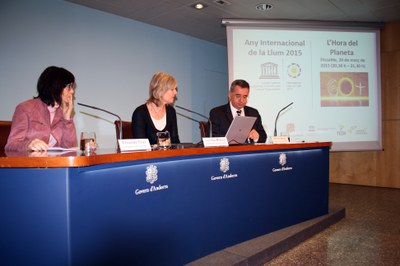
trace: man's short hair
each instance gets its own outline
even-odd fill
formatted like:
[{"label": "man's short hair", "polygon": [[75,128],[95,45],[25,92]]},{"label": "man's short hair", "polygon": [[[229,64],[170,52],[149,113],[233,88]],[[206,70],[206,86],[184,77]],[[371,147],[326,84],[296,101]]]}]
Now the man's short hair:
[{"label": "man's short hair", "polygon": [[230,87],[230,91],[233,91],[235,87],[236,86],[240,86],[242,88],[246,88],[250,89],[250,86],[248,82],[244,80],[240,79],[237,79],[232,82]]}]

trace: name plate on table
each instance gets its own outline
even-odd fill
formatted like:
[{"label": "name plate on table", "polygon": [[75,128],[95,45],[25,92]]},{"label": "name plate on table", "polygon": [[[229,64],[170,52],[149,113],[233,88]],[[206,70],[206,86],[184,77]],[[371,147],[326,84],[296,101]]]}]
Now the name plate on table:
[{"label": "name plate on table", "polygon": [[202,138],[204,147],[214,147],[225,146],[229,146],[228,142],[226,137],[204,137],[206,138]]},{"label": "name plate on table", "polygon": [[119,145],[120,151],[126,151],[145,150],[151,150],[151,147],[148,139],[147,138],[143,138],[141,139],[118,139],[118,143]]},{"label": "name plate on table", "polygon": [[271,139],[272,143],[275,144],[285,144],[289,143],[289,139],[288,136],[272,136]]}]

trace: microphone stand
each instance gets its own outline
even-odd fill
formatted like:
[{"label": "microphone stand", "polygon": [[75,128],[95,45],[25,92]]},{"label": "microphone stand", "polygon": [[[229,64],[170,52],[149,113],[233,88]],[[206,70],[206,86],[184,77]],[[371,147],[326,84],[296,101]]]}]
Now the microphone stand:
[{"label": "microphone stand", "polygon": [[277,136],[277,121],[280,114],[280,113],[293,104],[293,102],[292,102],[286,106],[279,111],[276,117],[275,121],[274,136]]},{"label": "microphone stand", "polygon": [[105,112],[114,116],[118,118],[120,126],[119,127],[119,139],[122,139],[122,120],[120,116],[116,114],[101,108],[96,107],[81,103],[76,103],[79,105],[90,108],[97,110],[99,110]]},{"label": "microphone stand", "polygon": [[193,117],[190,117],[178,112],[176,112],[177,114],[181,116],[191,120],[195,122],[200,123],[200,121],[192,118]]},{"label": "microphone stand", "polygon": [[[176,112],[177,114],[188,119],[198,123],[200,123],[200,121],[192,118],[192,117],[185,115],[179,112]],[[201,141],[196,144],[198,145],[202,143],[203,142]]]},{"label": "microphone stand", "polygon": [[[188,112],[193,113],[200,116],[201,117],[207,119],[208,124],[210,125],[210,129],[209,136],[212,137],[212,124],[209,118],[206,116],[202,114],[191,110],[180,106],[178,105],[176,105],[174,106],[180,109],[184,110]],[[199,123],[201,121],[198,121],[190,117],[180,114],[180,115],[192,120]]]}]

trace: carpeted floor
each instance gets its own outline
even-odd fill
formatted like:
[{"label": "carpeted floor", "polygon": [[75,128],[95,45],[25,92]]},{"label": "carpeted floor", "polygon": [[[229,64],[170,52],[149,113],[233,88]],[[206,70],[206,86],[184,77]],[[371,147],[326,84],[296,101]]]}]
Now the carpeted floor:
[{"label": "carpeted floor", "polygon": [[364,266],[377,265],[400,265],[400,189],[380,188],[350,185],[330,184],[330,206],[334,205],[343,206],[346,210],[346,216],[338,222],[286,252],[264,264],[264,266],[305,265],[322,265],[343,266],[360,265]]}]

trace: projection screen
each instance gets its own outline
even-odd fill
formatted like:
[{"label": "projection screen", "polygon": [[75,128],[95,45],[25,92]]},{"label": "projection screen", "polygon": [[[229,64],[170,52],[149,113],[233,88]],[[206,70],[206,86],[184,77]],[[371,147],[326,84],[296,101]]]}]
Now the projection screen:
[{"label": "projection screen", "polygon": [[[248,105],[258,109],[262,117],[263,124],[269,136],[273,136],[275,131],[277,135],[289,135],[291,142],[315,142],[332,141],[332,151],[382,150],[381,133],[380,36],[381,24],[353,24],[288,21],[268,21],[234,20],[222,20],[227,30],[227,39],[229,74],[229,81],[244,79],[250,83],[250,94]],[[281,112],[276,121],[279,110],[293,102],[293,104]]]}]

